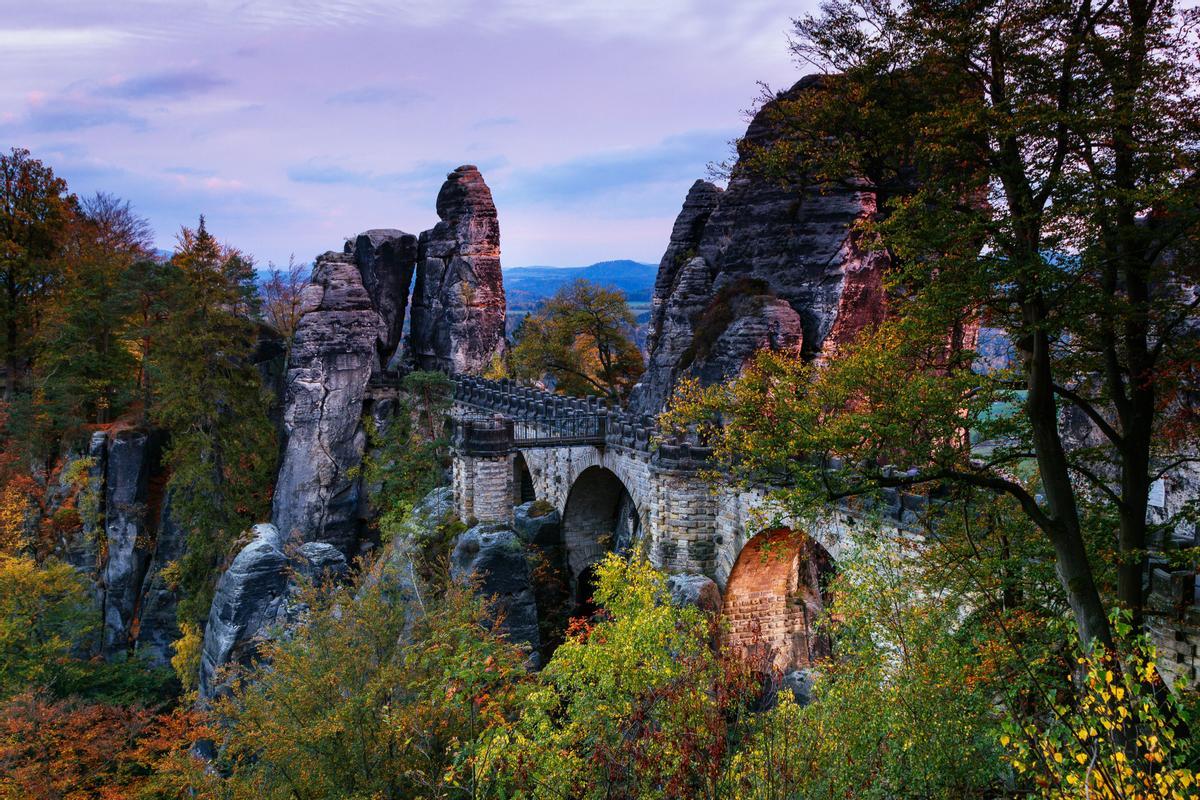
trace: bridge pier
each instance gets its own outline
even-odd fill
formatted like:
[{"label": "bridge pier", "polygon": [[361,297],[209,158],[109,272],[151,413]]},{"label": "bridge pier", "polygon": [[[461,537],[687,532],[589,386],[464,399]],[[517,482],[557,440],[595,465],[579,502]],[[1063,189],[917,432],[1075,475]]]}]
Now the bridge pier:
[{"label": "bridge pier", "polygon": [[457,420],[454,434],[453,487],[457,515],[461,520],[493,523],[511,523],[513,519],[514,491],[513,446],[513,420],[507,419],[468,418]]}]

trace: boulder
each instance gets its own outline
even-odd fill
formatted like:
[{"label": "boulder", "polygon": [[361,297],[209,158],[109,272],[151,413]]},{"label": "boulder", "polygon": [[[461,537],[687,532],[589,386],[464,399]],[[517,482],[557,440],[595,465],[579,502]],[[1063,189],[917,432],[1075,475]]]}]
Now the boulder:
[{"label": "boulder", "polygon": [[396,229],[372,229],[360,234],[345,245],[345,253],[352,256],[359,270],[363,285],[382,321],[378,343],[380,366],[385,369],[394,368],[401,357],[400,346],[411,285],[417,261],[417,237]]},{"label": "boulder", "polygon": [[377,344],[383,334],[383,325],[363,284],[362,277],[351,256],[331,252],[318,257],[313,273],[313,282],[303,291],[301,315],[294,337],[288,365],[283,423],[287,440],[275,490],[272,522],[286,534],[297,533],[303,541],[329,542],[348,556],[356,554],[360,533],[360,482],[353,472],[360,464],[367,443],[361,420],[366,385],[378,364]]},{"label": "boulder", "polygon": [[510,640],[516,643],[528,643],[534,655],[540,646],[537,607],[525,548],[515,531],[504,525],[480,524],[459,535],[455,542],[450,561],[450,571],[452,579],[466,585],[473,585],[480,595],[493,600],[492,612],[498,616],[503,615],[501,629]]},{"label": "boulder", "polygon": [[412,297],[410,336],[411,362],[419,369],[434,369],[456,374],[481,372],[504,347],[506,304],[500,262],[499,224],[491,193],[477,168],[466,164],[449,173],[437,197],[438,225],[420,234],[417,251],[416,279]]},{"label": "boulder", "polygon": [[561,516],[557,510],[548,506],[544,501],[532,501],[514,507],[513,512],[514,517],[512,527],[520,539],[525,543],[541,546],[554,546],[562,544],[561,535]]},{"label": "boulder", "polygon": [[255,660],[260,634],[282,615],[282,606],[288,598],[289,560],[284,551],[285,538],[275,525],[259,524],[253,528],[254,538],[237,555],[218,581],[205,630],[201,658],[199,685],[200,697],[205,700],[213,698],[220,690],[219,671],[229,665],[249,665]]},{"label": "boulder", "polygon": [[[678,217],[656,281],[648,338],[648,367],[630,402],[639,413],[656,414],[663,409],[679,379],[688,375],[708,384],[734,376],[753,353],[763,346],[801,348],[806,358],[821,358],[882,318],[884,307],[882,276],[887,257],[861,248],[854,223],[875,213],[872,196],[844,183],[820,185],[799,174],[780,176],[759,174],[739,159],[723,192],[701,181],[694,184]],[[742,159],[754,148],[772,147],[787,134],[778,117],[780,106],[816,86],[819,78],[809,76],[761,108],[750,124],[740,150]],[[758,308],[742,324],[726,313],[736,303]]]},{"label": "boulder", "polygon": [[716,583],[709,577],[697,574],[675,574],[669,576],[667,582],[671,603],[678,607],[693,606],[709,614],[720,613],[722,602],[720,591]]},{"label": "boulder", "polygon": [[799,669],[787,673],[782,677],[781,689],[791,691],[796,702],[801,706],[805,706],[811,703],[814,698],[813,691],[816,675],[811,669]]},{"label": "boulder", "polygon": [[134,624],[143,582],[152,553],[155,533],[152,517],[155,498],[151,496],[151,475],[157,473],[161,449],[160,438],[152,432],[127,430],[112,435],[108,444],[105,466],[105,534],[107,555],[102,574],[104,597],[102,652],[107,659],[126,653],[132,648]]},{"label": "boulder", "polygon": [[345,578],[349,572],[349,565],[343,553],[331,544],[320,542],[307,542],[300,546],[293,564],[296,575],[315,585],[325,585],[334,584]]}]

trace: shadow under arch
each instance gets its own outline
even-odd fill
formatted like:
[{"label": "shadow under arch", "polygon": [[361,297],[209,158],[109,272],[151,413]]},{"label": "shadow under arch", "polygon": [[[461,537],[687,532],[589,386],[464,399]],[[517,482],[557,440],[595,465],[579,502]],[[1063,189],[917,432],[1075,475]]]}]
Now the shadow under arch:
[{"label": "shadow under arch", "polygon": [[587,569],[602,558],[606,552],[628,553],[640,533],[640,515],[630,493],[618,476],[606,467],[590,466],[580,474],[569,491],[563,512],[562,532],[568,568],[578,599],[579,581]]},{"label": "shadow under arch", "polygon": [[829,581],[835,570],[835,563],[825,548],[805,533],[786,528],[763,531],[750,539],[740,552],[727,580],[722,612],[728,623],[726,642],[763,669],[785,673],[806,667],[832,653],[832,642],[827,634],[818,630],[817,623],[830,601]]},{"label": "shadow under arch", "polygon": [[537,500],[533,477],[523,453],[517,451],[513,458],[513,506],[519,505]]}]

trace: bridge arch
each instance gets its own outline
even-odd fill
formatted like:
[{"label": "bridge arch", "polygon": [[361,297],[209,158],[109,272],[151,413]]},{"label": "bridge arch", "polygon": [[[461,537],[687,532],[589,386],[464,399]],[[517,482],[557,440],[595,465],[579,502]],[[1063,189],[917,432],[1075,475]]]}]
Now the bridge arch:
[{"label": "bridge arch", "polygon": [[726,584],[722,612],[728,623],[727,643],[763,666],[785,672],[806,667],[819,658],[829,655],[832,645],[827,635],[817,630],[816,624],[830,600],[828,584],[835,567],[833,559],[825,548],[806,533],[785,527],[765,531],[749,539],[738,555]]},{"label": "bridge arch", "polygon": [[562,515],[562,535],[571,579],[577,586],[577,601],[586,600],[589,569],[609,551],[628,552],[638,538],[643,524],[642,514],[627,486],[615,472],[603,466],[593,465],[582,470],[574,480],[567,495]]}]

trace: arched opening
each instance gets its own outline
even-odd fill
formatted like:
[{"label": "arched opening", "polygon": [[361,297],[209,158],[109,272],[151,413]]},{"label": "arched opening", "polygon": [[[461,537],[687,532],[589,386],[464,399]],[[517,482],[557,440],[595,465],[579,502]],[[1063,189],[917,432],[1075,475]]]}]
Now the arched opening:
[{"label": "arched opening", "polygon": [[592,466],[583,471],[570,490],[565,507],[562,526],[567,564],[578,604],[581,599],[580,591],[584,586],[585,572],[609,551],[627,553],[636,541],[640,530],[640,517],[630,494],[616,474],[604,467]]},{"label": "arched opening", "polygon": [[536,494],[532,476],[525,458],[522,453],[516,452],[513,461],[513,506],[519,505],[536,500]]},{"label": "arched opening", "polygon": [[834,562],[825,549],[803,532],[782,528],[760,533],[749,541],[740,553],[727,582],[722,611],[729,624],[727,639],[729,645],[742,651],[759,669],[784,673],[803,668],[832,653],[832,643],[827,634],[818,629],[817,624],[829,602],[829,581],[834,571]]}]

